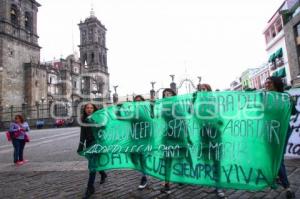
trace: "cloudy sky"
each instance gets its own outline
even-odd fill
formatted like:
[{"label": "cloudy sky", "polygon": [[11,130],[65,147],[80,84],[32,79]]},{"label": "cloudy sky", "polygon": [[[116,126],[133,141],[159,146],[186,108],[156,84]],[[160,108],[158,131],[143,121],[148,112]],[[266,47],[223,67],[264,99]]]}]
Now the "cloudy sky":
[{"label": "cloudy sky", "polygon": [[264,37],[262,33],[268,21],[280,6],[283,0],[216,0],[212,1],[192,0],[74,0],[38,0],[42,5],[39,10],[38,31],[40,38],[39,43],[42,47],[41,54],[41,61],[48,61],[56,58],[65,57],[73,52],[73,46],[78,52],[79,38],[79,32],[78,23],[90,15],[91,5],[93,5],[97,18],[107,27],[108,65],[111,77],[110,82],[111,86],[119,85],[118,92],[122,95],[135,93],[140,94],[148,93],[151,87],[150,82],[155,80],[157,89],[161,87],[168,87],[171,79],[169,75],[174,73],[177,83],[188,77],[197,83],[197,76],[202,76],[202,81],[211,84],[214,89],[224,89],[229,87],[230,83],[246,69],[258,67],[268,59],[265,49]]}]

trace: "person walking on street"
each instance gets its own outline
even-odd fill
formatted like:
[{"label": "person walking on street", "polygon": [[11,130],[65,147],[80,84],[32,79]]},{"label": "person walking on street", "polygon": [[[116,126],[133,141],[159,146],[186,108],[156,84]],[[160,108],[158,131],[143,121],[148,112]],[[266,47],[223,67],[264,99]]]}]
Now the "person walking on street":
[{"label": "person walking on street", "polygon": [[[92,128],[93,127],[88,126],[87,120],[88,116],[92,115],[97,109],[97,108],[94,104],[90,103],[89,103],[84,106],[82,117],[81,120],[84,125],[81,126],[80,138],[80,142],[77,151],[78,153],[82,152],[85,148],[88,148],[94,144],[95,139],[93,135]],[[96,172],[94,171],[90,171],[89,173],[89,177],[87,187],[85,194],[83,198],[86,199],[90,197],[95,191],[94,184],[96,176]],[[105,183],[105,179],[108,177],[104,171],[100,171],[99,173],[101,177],[100,184],[101,184]]]}]

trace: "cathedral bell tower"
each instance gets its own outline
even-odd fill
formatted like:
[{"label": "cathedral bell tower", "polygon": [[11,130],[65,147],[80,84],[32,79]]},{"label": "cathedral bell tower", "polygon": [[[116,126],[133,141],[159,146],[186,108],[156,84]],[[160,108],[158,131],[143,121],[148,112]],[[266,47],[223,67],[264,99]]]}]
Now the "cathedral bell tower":
[{"label": "cathedral bell tower", "polygon": [[102,99],[104,100],[108,98],[109,92],[109,76],[107,64],[107,58],[106,37],[106,29],[104,25],[98,20],[92,8],[89,18],[85,19],[85,21],[79,23],[80,35],[80,43],[79,47],[80,51],[80,58],[83,72],[89,75],[84,78],[85,82],[83,86],[83,94],[90,95],[90,98]]}]

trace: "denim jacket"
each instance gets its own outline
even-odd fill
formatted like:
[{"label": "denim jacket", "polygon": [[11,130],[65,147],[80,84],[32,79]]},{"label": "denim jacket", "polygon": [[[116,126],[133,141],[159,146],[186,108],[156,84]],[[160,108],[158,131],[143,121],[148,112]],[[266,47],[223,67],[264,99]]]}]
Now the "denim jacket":
[{"label": "denim jacket", "polygon": [[29,126],[27,122],[24,122],[24,123],[20,125],[14,122],[10,124],[9,132],[13,133],[13,137],[16,139],[25,139],[25,134],[30,130]]}]

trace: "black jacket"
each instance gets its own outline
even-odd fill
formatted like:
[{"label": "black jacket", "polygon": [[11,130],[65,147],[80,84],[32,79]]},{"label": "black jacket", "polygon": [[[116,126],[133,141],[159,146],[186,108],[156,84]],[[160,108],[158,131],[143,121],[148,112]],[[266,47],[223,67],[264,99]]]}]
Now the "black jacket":
[{"label": "black jacket", "polygon": [[92,128],[92,127],[85,126],[81,126],[80,139],[79,145],[77,151],[78,152],[82,151],[84,148],[88,148],[89,147],[94,143],[95,139],[93,135]]}]

